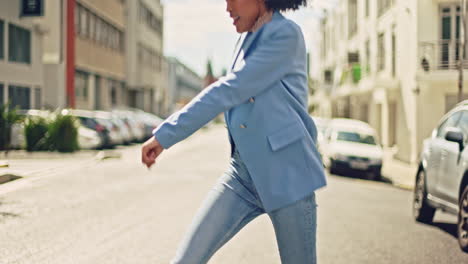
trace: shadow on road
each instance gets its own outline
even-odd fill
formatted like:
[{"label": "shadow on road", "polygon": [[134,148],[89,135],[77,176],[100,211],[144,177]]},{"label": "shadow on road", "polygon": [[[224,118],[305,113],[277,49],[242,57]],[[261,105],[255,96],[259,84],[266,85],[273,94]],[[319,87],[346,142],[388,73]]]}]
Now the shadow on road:
[{"label": "shadow on road", "polygon": [[338,176],[349,178],[354,178],[359,179],[385,183],[392,184],[392,181],[389,179],[385,177],[381,177],[381,179],[379,180],[372,179],[372,175],[371,174],[357,171],[337,171],[333,173],[333,175]]},{"label": "shadow on road", "polygon": [[20,215],[18,214],[8,212],[4,212],[2,209],[2,205],[5,203],[1,200],[0,201],[0,223],[4,221],[8,218],[13,218],[20,217]]},{"label": "shadow on road", "polygon": [[430,224],[428,225],[430,225],[438,228],[447,233],[451,235],[455,238],[457,238],[457,224],[449,223],[443,223],[435,222]]}]

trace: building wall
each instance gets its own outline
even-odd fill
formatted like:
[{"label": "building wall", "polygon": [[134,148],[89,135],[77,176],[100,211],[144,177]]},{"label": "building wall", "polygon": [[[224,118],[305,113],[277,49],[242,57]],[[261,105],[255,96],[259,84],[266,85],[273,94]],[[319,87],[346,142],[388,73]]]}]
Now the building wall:
[{"label": "building wall", "polygon": [[[118,95],[116,103],[111,101],[113,82],[123,83],[126,77],[125,60],[125,47],[116,48],[100,43],[92,37],[86,35],[80,34],[80,24],[76,25],[75,51],[76,69],[88,73],[88,78],[87,83],[88,93],[87,97],[76,97],[76,107],[84,109],[95,109],[97,105],[101,109],[107,110],[112,108],[112,107],[125,104],[124,97]],[[79,4],[92,13],[98,18],[122,33],[122,41],[124,41],[126,21],[124,15],[124,1],[116,0],[93,1],[87,0],[77,0],[77,9]],[[94,80],[96,75],[101,77],[100,89],[96,90],[96,84]],[[118,91],[122,89],[121,85],[117,85],[114,89]],[[76,11],[75,15],[80,15]],[[94,101],[99,99],[99,102]]]},{"label": "building wall", "polygon": [[[44,81],[42,59],[42,47],[43,36],[41,31],[38,27],[37,19],[33,18],[19,18],[20,10],[20,1],[16,0],[10,1],[0,1],[0,20],[3,20],[4,24],[4,58],[0,60],[0,84],[3,84],[4,89],[3,97],[5,101],[0,103],[5,103],[9,96],[8,93],[8,86],[11,85],[27,87],[30,91],[30,107],[37,108],[41,108],[44,95]],[[9,62],[9,25],[10,23],[16,26],[18,26],[29,31],[31,39],[30,52],[30,63]],[[34,89],[39,87],[40,91],[39,105],[35,104],[36,99]]]},{"label": "building wall", "polygon": [[62,108],[66,107],[65,74],[65,41],[63,33],[65,26],[65,19],[64,10],[66,7],[65,1],[55,1],[55,3],[50,1],[44,1],[44,16],[40,20],[42,25],[46,30],[44,37],[42,53],[42,58],[44,65],[44,86],[46,87],[44,95],[44,106],[47,108],[53,109],[57,107]]},{"label": "building wall", "polygon": [[[163,22],[164,20],[163,7],[159,1],[138,0],[134,1],[127,1],[127,18],[128,34],[126,35],[127,51],[127,59],[128,63],[126,69],[128,80],[128,87],[133,95],[130,104],[135,107],[161,115],[163,114],[164,105],[167,104],[167,81],[164,76],[164,72],[163,65],[164,61],[163,56]],[[154,29],[150,23],[160,21],[162,26],[158,29]]]}]

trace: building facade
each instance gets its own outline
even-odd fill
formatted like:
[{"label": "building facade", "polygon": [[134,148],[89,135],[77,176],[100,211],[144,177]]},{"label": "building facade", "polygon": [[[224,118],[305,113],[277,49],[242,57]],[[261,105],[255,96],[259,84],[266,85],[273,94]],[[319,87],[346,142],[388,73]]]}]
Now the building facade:
[{"label": "building facade", "polygon": [[0,1],[0,104],[4,104],[8,102],[12,105],[23,109],[36,108],[41,108],[43,103],[44,91],[44,70],[42,62],[42,52],[44,31],[37,18],[24,17],[20,17],[21,0],[13,0],[11,1]]},{"label": "building facade", "polygon": [[169,111],[167,112],[171,113],[176,111],[180,109],[189,102],[199,93],[203,90],[204,86],[204,80],[188,67],[175,58],[167,58],[168,68],[168,83],[169,91],[168,93]]},{"label": "building facade", "polygon": [[50,108],[63,107],[70,107],[93,110],[98,109],[107,110],[116,106],[125,105],[127,100],[125,60],[125,30],[126,26],[124,1],[118,0],[104,0],[100,1],[84,0],[61,0],[59,1],[46,1],[43,23],[47,30],[44,42],[43,58],[45,69],[45,78],[46,86],[51,88],[47,91],[45,104]]},{"label": "building facade", "polygon": [[136,0],[134,1],[126,1],[127,10],[126,14],[127,24],[126,44],[127,48],[127,61],[126,66],[128,93],[128,102],[130,106],[161,115],[162,115],[167,104],[167,69],[163,55],[163,38],[164,18],[163,7],[159,0]]},{"label": "building facade", "polygon": [[437,0],[433,1],[417,0],[342,0],[336,8],[330,11],[322,22],[322,31],[319,89],[313,99],[315,114],[326,117],[343,117],[359,119],[370,123],[378,132],[383,146],[388,148],[393,147],[396,158],[412,163],[417,162],[423,139],[429,136],[439,120],[456,102],[458,74],[457,68],[458,60],[458,44],[460,23],[460,12],[459,1]]}]

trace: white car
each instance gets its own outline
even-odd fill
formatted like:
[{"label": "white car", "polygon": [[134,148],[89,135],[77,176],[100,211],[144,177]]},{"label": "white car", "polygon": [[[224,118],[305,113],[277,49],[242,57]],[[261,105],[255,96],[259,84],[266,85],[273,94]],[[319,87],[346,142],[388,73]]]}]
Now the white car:
[{"label": "white car", "polygon": [[102,146],[102,140],[97,132],[91,129],[81,125],[78,128],[78,143],[81,149],[96,149]]},{"label": "white car", "polygon": [[317,129],[317,149],[322,156],[322,146],[324,145],[325,137],[325,136],[328,126],[329,121],[330,123],[330,119],[319,117],[312,117]]},{"label": "white car", "polygon": [[381,147],[377,142],[375,130],[368,124],[359,120],[345,119],[332,119],[328,124],[324,145],[321,147],[324,163],[331,173],[354,171],[373,174],[373,180],[380,180],[383,156],[383,151]]}]

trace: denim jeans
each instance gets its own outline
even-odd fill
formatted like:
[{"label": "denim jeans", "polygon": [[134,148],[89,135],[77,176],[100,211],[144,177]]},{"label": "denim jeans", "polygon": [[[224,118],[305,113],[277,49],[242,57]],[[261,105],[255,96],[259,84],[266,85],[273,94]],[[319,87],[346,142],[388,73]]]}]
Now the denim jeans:
[{"label": "denim jeans", "polygon": [[[211,190],[196,215],[187,233],[179,246],[172,264],[196,264],[207,263],[214,253],[233,237],[241,229],[252,220],[265,212],[260,199],[245,165],[242,161],[237,150],[232,156],[229,169]],[[268,213],[273,225],[281,259],[282,264],[316,264],[316,211],[315,192],[310,195],[288,206],[272,211]]]}]

